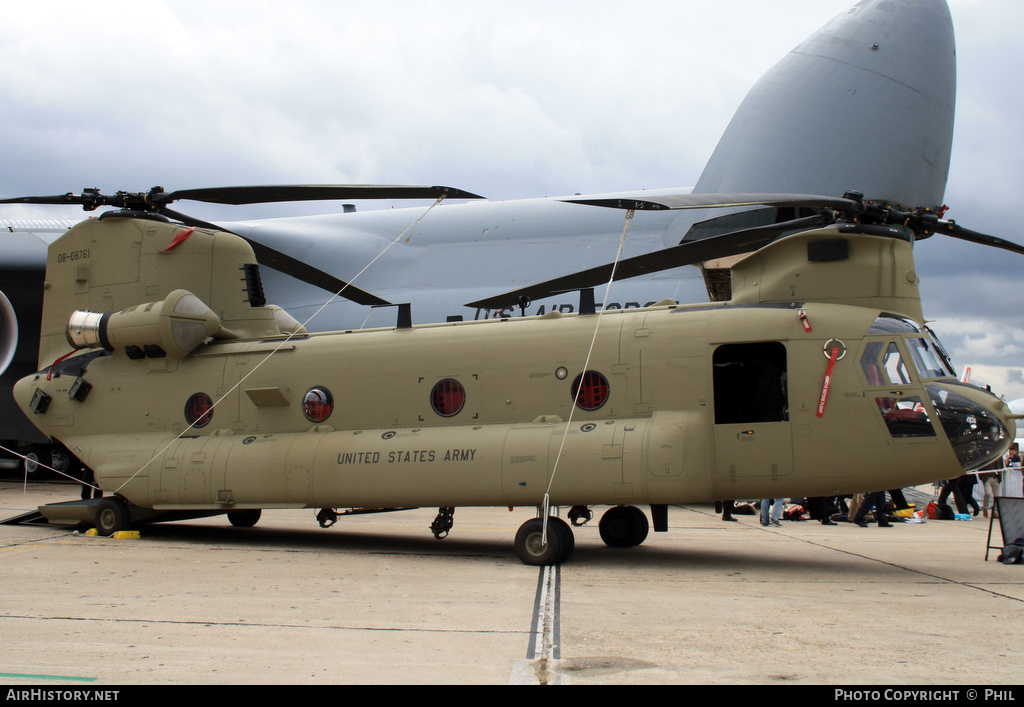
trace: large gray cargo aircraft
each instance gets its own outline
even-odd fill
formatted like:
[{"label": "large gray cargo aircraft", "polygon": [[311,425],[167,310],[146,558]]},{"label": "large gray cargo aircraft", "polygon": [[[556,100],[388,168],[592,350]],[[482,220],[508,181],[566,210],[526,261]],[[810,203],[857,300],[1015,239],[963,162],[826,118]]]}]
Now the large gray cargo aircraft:
[{"label": "large gray cargo aircraft", "polygon": [[[950,160],[956,87],[955,51],[952,22],[946,0],[864,0],[819,29],[762,76],[738,109],[692,191],[696,193],[800,193],[842,196],[848,189],[904,206],[938,208],[942,203]],[[335,214],[220,223],[224,228],[356,286],[374,302],[411,303],[412,320],[420,324],[458,315],[467,319],[574,310],[580,301],[573,291],[531,302],[495,300],[492,296],[614,260],[626,224],[618,211],[588,208],[552,197],[504,201],[447,202],[425,214],[427,206],[376,210],[346,210]],[[0,379],[0,437],[4,446],[60,468],[68,462],[66,451],[47,445],[14,405],[8,392],[16,380],[50,362],[36,360],[46,247],[70,226],[66,222],[1,222],[8,235],[0,259],[0,364],[7,367]],[[283,272],[263,269],[266,300],[281,306],[311,331],[394,325],[394,310],[367,307],[367,299],[345,291],[324,308],[325,291]],[[631,219],[621,258],[630,258],[740,226],[786,220],[793,215],[761,210],[728,215],[686,211],[639,212]],[[607,308],[639,307],[669,298],[684,302],[716,295],[712,281],[691,270],[679,268],[614,284],[607,295],[598,287],[594,297]],[[636,192],[648,198],[681,192],[674,188]]]}]

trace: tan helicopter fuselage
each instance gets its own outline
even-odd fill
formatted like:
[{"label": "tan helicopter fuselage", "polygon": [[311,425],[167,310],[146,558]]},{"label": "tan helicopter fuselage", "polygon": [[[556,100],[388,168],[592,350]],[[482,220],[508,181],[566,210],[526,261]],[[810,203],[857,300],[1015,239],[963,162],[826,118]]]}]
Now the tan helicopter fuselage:
[{"label": "tan helicopter fuselage", "polygon": [[[50,248],[39,373],[18,383],[15,397],[41,430],[63,443],[92,470],[99,485],[143,508],[186,511],[302,507],[320,508],[540,505],[548,491],[552,505],[663,504],[738,498],[821,496],[902,487],[963,473],[924,386],[952,380],[912,373],[901,381],[871,373],[890,365],[879,351],[895,352],[901,362],[912,362],[911,333],[868,332],[880,315],[893,310],[920,322],[915,274],[883,253],[910,246],[886,239],[862,249],[873,272],[861,276],[860,290],[839,280],[840,264],[795,257],[784,249],[806,248],[806,241],[837,239],[834,228],[771,246],[734,271],[734,301],[690,306],[665,305],[639,310],[436,324],[402,328],[285,336],[272,309],[255,301],[250,247],[234,236],[137,218],[84,222]],[[883,401],[915,401],[928,434],[898,434],[885,416]],[[74,310],[109,313],[93,341],[66,322]],[[981,406],[998,407],[994,397],[973,389],[963,393]],[[768,267],[772,248],[793,268]],[[181,291],[210,308],[179,306]],[[186,330],[193,336],[179,351],[173,332]],[[49,367],[69,350],[68,337],[83,350]],[[821,296],[822,282],[833,282],[833,301]]]}]

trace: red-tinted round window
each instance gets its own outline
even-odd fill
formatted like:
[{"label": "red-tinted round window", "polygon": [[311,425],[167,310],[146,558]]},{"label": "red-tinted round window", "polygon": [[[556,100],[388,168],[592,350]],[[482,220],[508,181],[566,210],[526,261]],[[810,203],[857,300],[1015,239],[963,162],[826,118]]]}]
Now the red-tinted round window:
[{"label": "red-tinted round window", "polygon": [[437,383],[434,387],[431,394],[431,404],[434,411],[441,416],[450,417],[461,411],[465,402],[465,392],[463,387],[459,382],[452,379],[446,379]]},{"label": "red-tinted round window", "polygon": [[333,410],[334,404],[333,396],[326,388],[318,387],[314,387],[307,392],[304,397],[302,406],[303,412],[307,419],[315,423],[320,423],[325,421],[331,414]]},{"label": "red-tinted round window", "polygon": [[571,392],[573,398],[581,409],[590,411],[599,409],[607,400],[609,393],[609,385],[607,379],[601,374],[595,371],[588,371],[576,377],[572,385]]},{"label": "red-tinted round window", "polygon": [[213,410],[213,402],[209,395],[202,393],[196,393],[191,396],[186,403],[184,413],[187,421],[193,428],[201,428],[206,426],[212,418]]}]

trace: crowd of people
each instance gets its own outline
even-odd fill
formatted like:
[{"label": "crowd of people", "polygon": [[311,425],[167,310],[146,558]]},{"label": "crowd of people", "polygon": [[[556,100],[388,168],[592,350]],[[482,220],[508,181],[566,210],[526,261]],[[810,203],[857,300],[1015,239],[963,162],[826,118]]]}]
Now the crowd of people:
[{"label": "crowd of people", "polygon": [[[838,520],[846,520],[867,528],[867,514],[874,512],[874,518],[880,527],[890,527],[889,516],[885,499],[886,491],[837,497],[763,499],[751,501],[724,501],[722,505],[722,520],[736,522],[736,514],[759,515],[761,525],[767,527],[779,527],[782,519],[803,520],[809,518],[825,525],[836,525]],[[892,498],[894,511],[914,508],[905,499],[901,489],[896,489],[888,492]],[[884,509],[880,514],[878,508]]]},{"label": "crowd of people", "polygon": [[[835,525],[837,520],[847,520],[861,527],[868,527],[868,514],[873,514],[874,522],[880,527],[891,527],[891,516],[912,516],[915,510],[913,505],[906,500],[902,488],[885,491],[877,491],[849,496],[787,499],[781,498],[738,502],[733,500],[723,501],[720,506],[723,521],[736,521],[735,514],[759,515],[761,525],[766,527],[781,526],[782,518],[817,520],[824,525]],[[1020,481],[1022,461],[1017,443],[1013,443],[1004,457],[979,471],[941,482],[936,489],[938,496],[936,503],[939,507],[946,506],[950,495],[953,496],[956,513],[962,516],[975,517],[980,514],[987,518],[995,513],[994,499],[1001,495],[1020,495]],[[974,490],[981,483],[980,503]],[[886,499],[886,493],[891,500],[891,511]],[[1006,488],[1010,481],[1015,488]]]}]

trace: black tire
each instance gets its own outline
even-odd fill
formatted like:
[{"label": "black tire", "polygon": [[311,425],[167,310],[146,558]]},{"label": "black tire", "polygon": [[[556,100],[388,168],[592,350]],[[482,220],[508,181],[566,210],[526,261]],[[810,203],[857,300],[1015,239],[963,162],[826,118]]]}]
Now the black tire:
[{"label": "black tire", "polygon": [[126,504],[118,497],[105,497],[97,504],[95,519],[97,532],[104,536],[109,536],[119,531],[128,530],[131,524],[130,512]]},{"label": "black tire", "polygon": [[227,512],[227,517],[232,526],[244,528],[252,527],[256,525],[260,518],[262,513],[261,509],[244,509]]},{"label": "black tire", "polygon": [[640,545],[646,540],[650,529],[650,525],[646,515],[641,509],[634,506],[628,506],[634,514],[636,518],[637,524],[634,537],[634,545]]},{"label": "black tire", "polygon": [[574,533],[570,525],[565,521],[557,517],[549,517],[548,535],[549,533],[549,539],[553,529],[562,536],[563,544],[563,551],[558,563],[562,563],[568,560],[572,554],[575,548],[575,540]]},{"label": "black tire", "polygon": [[633,506],[615,506],[606,511],[599,523],[599,534],[607,546],[620,548],[631,547],[641,544],[646,538],[649,531],[649,524],[645,514],[639,509]]},{"label": "black tire", "polygon": [[575,544],[574,535],[568,524],[556,517],[548,517],[547,543],[543,544],[543,518],[536,518],[526,521],[517,532],[515,540],[515,550],[518,557],[524,564],[533,566],[556,565],[566,561],[573,552]]}]

